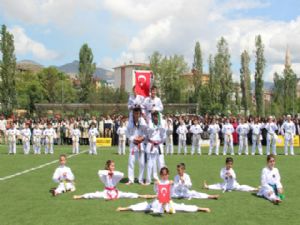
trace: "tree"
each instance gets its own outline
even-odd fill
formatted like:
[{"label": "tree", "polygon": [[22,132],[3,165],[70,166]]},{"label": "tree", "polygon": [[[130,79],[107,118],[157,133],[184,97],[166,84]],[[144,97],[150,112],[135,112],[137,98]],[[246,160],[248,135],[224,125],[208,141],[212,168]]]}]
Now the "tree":
[{"label": "tree", "polygon": [[61,81],[65,79],[65,74],[61,72],[55,67],[51,66],[52,67],[45,68],[40,72],[38,74],[39,81],[43,89],[43,95],[46,102],[51,103],[66,103],[63,95],[64,91],[62,86]]},{"label": "tree", "polygon": [[157,51],[156,51],[149,57],[150,65],[150,70],[153,72],[154,76],[154,85],[160,88],[160,66],[162,58],[162,55]]},{"label": "tree", "polygon": [[284,106],[284,113],[289,114],[295,114],[295,107],[296,93],[297,81],[297,77],[290,65],[285,65],[284,72],[283,70],[284,88],[283,86],[284,94],[283,104]]},{"label": "tree", "polygon": [[43,87],[40,82],[39,78],[37,74],[30,72],[28,72],[22,73],[21,72],[16,74],[16,81],[17,99],[19,106],[20,107],[25,109],[28,110],[29,114],[33,114],[36,109],[34,104],[43,102],[44,98],[44,92],[45,94]]},{"label": "tree", "polygon": [[230,56],[228,46],[228,44],[224,37],[221,37],[221,38],[217,45],[217,53],[214,58],[214,70],[215,78],[219,79],[220,85],[220,98],[219,96],[221,107],[222,105],[222,112],[224,113],[229,109],[228,106],[230,106],[230,102],[233,91],[233,85],[231,67]]},{"label": "tree", "polygon": [[186,72],[188,68],[183,56],[174,55],[169,57],[165,56],[161,56],[159,52],[154,52],[150,58],[150,66],[151,70],[157,74],[156,79],[158,79],[161,92],[161,96],[164,102],[168,103],[172,103],[176,102],[177,103],[186,101],[185,89],[186,85],[180,77]]},{"label": "tree", "polygon": [[16,67],[16,58],[14,52],[15,48],[14,47],[14,42],[13,35],[8,32],[5,25],[2,25],[1,34],[0,46],[0,50],[2,54],[2,59],[0,62],[0,76],[1,80],[0,87],[0,96],[2,105],[2,109],[5,114],[8,115],[12,113],[17,104],[16,93],[16,85],[15,81]]},{"label": "tree", "polygon": [[199,104],[199,108],[201,108],[201,101],[202,103],[200,96],[201,98],[200,92],[201,92],[203,68],[202,52],[201,51],[200,43],[197,41],[195,45],[194,53],[193,70],[192,69],[193,75],[193,80],[194,92],[192,93],[191,102],[197,103]]},{"label": "tree", "polygon": [[91,92],[93,88],[93,75],[96,69],[96,66],[94,62],[93,64],[93,54],[91,48],[86,44],[85,44],[81,47],[79,55],[79,73],[78,77],[80,82],[79,101],[80,102],[87,102],[89,99],[89,95],[92,94]]},{"label": "tree", "polygon": [[256,52],[255,53],[256,57],[255,68],[255,91],[256,109],[256,113],[259,117],[264,115],[264,106],[263,89],[264,83],[263,76],[266,63],[266,61],[264,55],[264,46],[260,35],[257,35],[255,39]]},{"label": "tree", "polygon": [[245,50],[241,55],[241,60],[240,79],[241,84],[240,82],[242,93],[242,99],[241,104],[243,107],[245,112],[245,116],[249,113],[251,112],[252,99],[251,92],[251,81],[249,65],[250,61],[250,57],[247,51]]}]

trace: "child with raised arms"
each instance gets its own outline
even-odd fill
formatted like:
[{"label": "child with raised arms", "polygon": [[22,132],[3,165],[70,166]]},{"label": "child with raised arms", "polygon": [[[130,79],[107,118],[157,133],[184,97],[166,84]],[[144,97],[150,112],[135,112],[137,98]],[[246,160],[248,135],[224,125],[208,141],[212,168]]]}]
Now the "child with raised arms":
[{"label": "child with raised arms", "polygon": [[105,188],[103,191],[97,191],[93,193],[88,193],[81,195],[75,195],[74,194],[73,199],[89,199],[102,198],[106,200],[113,200],[121,198],[152,198],[155,196],[147,195],[140,195],[136,193],[132,193],[119,191],[116,187],[117,185],[124,176],[123,172],[115,171],[115,162],[112,160],[108,160],[105,165],[105,169],[103,170],[99,170],[98,173],[101,182],[104,184]]},{"label": "child with raised arms", "polygon": [[225,180],[224,181],[223,183],[219,183],[211,185],[207,185],[206,180],[204,183],[204,187],[205,189],[218,190],[223,190],[223,192],[227,191],[231,191],[233,190],[237,191],[254,192],[258,190],[259,189],[246,185],[241,185],[237,182],[236,177],[236,175],[233,169],[233,158],[231,157],[227,157],[226,159],[226,163],[225,167],[221,169],[220,174],[221,179]]},{"label": "child with raised arms", "polygon": [[174,185],[172,194],[172,198],[182,198],[193,199],[191,198],[200,199],[218,199],[219,195],[209,195],[205,193],[198,192],[194,190],[190,190],[192,186],[192,183],[190,177],[187,173],[185,173],[185,163],[181,163],[177,165],[177,170],[178,174],[174,177]]}]

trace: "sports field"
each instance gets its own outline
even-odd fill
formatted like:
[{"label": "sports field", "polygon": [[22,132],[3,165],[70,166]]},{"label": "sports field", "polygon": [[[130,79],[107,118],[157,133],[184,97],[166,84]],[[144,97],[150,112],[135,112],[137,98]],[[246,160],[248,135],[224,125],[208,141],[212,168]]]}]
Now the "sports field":
[{"label": "sports field", "polygon": [[[171,171],[171,178],[173,179],[177,163],[184,162],[187,167],[187,172],[191,177],[193,184],[193,189],[213,194],[221,194],[220,200],[176,200],[180,202],[211,208],[212,213],[177,213],[173,215],[156,216],[151,214],[130,212],[116,212],[115,209],[119,206],[125,206],[143,201],[143,199],[121,199],[113,201],[97,200],[72,200],[73,194],[80,194],[103,189],[103,184],[98,180],[97,171],[103,169],[106,159],[113,159],[116,163],[116,170],[123,171],[127,176],[127,167],[128,155],[119,157],[116,153],[118,147],[98,149],[99,156],[91,156],[84,153],[72,157],[68,160],[67,164],[72,170],[76,178],[76,186],[77,190],[73,193],[67,193],[53,198],[48,191],[57,185],[51,181],[52,175],[58,164],[57,162],[23,174],[6,179],[5,177],[45,164],[57,159],[59,154],[64,153],[71,157],[71,146],[55,146],[55,155],[22,155],[21,146],[18,146],[17,155],[7,155],[7,146],[1,145],[0,150],[0,225],[29,225],[108,224],[184,224],[226,224],[230,225],[267,224],[273,225],[277,224],[296,225],[300,224],[300,162],[299,149],[295,149],[297,156],[277,156],[277,166],[280,171],[285,192],[286,198],[281,205],[275,205],[250,193],[232,192],[223,193],[216,191],[201,190],[203,179],[210,183],[220,182],[219,171],[224,164],[225,156],[207,156],[207,148],[203,148],[204,156],[179,155],[166,156],[165,160]],[[261,170],[265,165],[266,156],[234,156],[234,168],[239,183],[259,187]],[[153,194],[153,186],[141,186],[137,184],[127,186],[122,182],[118,187],[122,191],[136,192],[143,194]],[[284,149],[279,148],[277,153],[282,154]],[[82,146],[81,151],[87,150],[87,146]]]}]

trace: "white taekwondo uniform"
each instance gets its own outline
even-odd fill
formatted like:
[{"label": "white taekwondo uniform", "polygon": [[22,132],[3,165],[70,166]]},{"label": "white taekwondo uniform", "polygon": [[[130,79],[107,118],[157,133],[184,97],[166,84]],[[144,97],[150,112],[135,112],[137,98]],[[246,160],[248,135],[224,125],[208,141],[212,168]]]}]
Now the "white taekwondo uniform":
[{"label": "white taekwondo uniform", "polygon": [[49,154],[47,153],[53,154],[54,152],[53,153],[53,148],[54,138],[56,138],[56,133],[54,129],[52,128],[47,128],[43,131],[43,135],[45,138],[45,154]]},{"label": "white taekwondo uniform", "polygon": [[267,143],[266,154],[269,155],[270,153],[270,147],[272,143],[272,152],[275,156],[277,154],[276,151],[276,146],[277,136],[275,132],[278,128],[276,124],[276,123],[273,122],[269,123],[269,122],[265,124],[264,127],[267,131]]},{"label": "white taekwondo uniform", "polygon": [[70,168],[66,166],[62,166],[61,164],[55,171],[52,178],[54,182],[59,183],[58,187],[55,190],[56,193],[60,194],[67,191],[75,191],[74,180],[75,178]]},{"label": "white taekwondo uniform", "polygon": [[197,148],[197,152],[200,156],[201,152],[201,133],[203,133],[203,131],[200,124],[195,124],[197,125],[193,125],[190,127],[190,131],[193,135],[192,138],[192,143],[191,152],[192,156],[195,152],[195,148]]},{"label": "white taekwondo uniform", "polygon": [[149,126],[147,130],[147,143],[146,147],[147,159],[147,174],[146,183],[151,183],[152,173],[153,171],[153,179],[158,180],[157,170],[157,166],[159,170],[164,166],[165,166],[163,150],[163,143],[165,142],[166,136],[166,131],[164,127],[164,122],[163,120],[159,122],[161,123],[160,124],[156,125],[151,121],[149,122]]},{"label": "white taekwondo uniform", "polygon": [[290,145],[290,154],[293,155],[294,155],[294,145],[293,143],[294,137],[296,133],[296,128],[294,122],[290,121],[291,122],[285,121],[281,127],[282,133],[284,136],[284,147],[285,155],[288,155],[288,145]]},{"label": "white taekwondo uniform", "polygon": [[81,135],[81,132],[79,128],[74,128],[73,130],[72,128],[71,134],[73,146],[72,147],[72,153],[74,154],[78,154],[79,152],[79,145],[80,145],[79,143]]},{"label": "white taekwondo uniform", "polygon": [[233,140],[233,138],[232,133],[234,132],[234,128],[232,124],[230,123],[225,123],[222,127],[222,132],[224,136],[224,140],[223,155],[226,155],[227,153],[227,149],[229,146],[231,154],[232,155],[234,155]]},{"label": "white taekwondo uniform", "polygon": [[258,193],[257,194],[258,196],[262,196],[271,201],[279,200],[279,198],[276,194],[273,187],[271,186],[276,186],[277,189],[283,187],[281,183],[281,178],[279,172],[280,171],[276,168],[274,168],[270,169],[269,167],[265,167],[262,171],[261,176],[261,185]]},{"label": "white taekwondo uniform", "polygon": [[185,173],[184,172],[182,180],[179,175],[176,175],[174,178],[174,183],[172,195],[172,198],[182,198],[193,199],[191,198],[200,199],[206,199],[210,196],[208,194],[195,191],[196,190],[190,190],[192,186],[192,183],[189,175]]},{"label": "white taekwondo uniform", "polygon": [[121,155],[123,154],[124,156],[126,153],[126,127],[124,124],[122,127],[120,126],[117,131],[118,137],[118,154]]},{"label": "white taekwondo uniform", "polygon": [[243,151],[244,148],[245,150],[245,154],[248,155],[248,134],[250,130],[250,127],[248,123],[242,123],[244,124],[239,124],[236,129],[236,130],[239,135],[239,147],[238,154],[241,155]]},{"label": "white taekwondo uniform", "polygon": [[215,154],[218,155],[219,153],[219,134],[218,134],[220,130],[220,128],[219,124],[215,123],[214,124],[210,124],[208,128],[208,131],[210,135],[210,142],[209,151],[208,155],[211,155],[214,147],[215,147]]},{"label": "white taekwondo uniform", "polygon": [[89,139],[89,145],[90,149],[89,150],[89,154],[94,155],[92,154],[97,155],[97,148],[96,143],[97,137],[99,134],[98,130],[95,126],[95,128],[90,128],[88,133]]},{"label": "white taekwondo uniform", "polygon": [[112,200],[122,198],[137,198],[140,196],[139,195],[135,193],[123,192],[119,191],[116,187],[116,186],[124,176],[125,175],[121,172],[117,171],[110,172],[109,170],[99,170],[98,173],[100,180],[104,185],[104,190],[102,191],[97,191],[93,193],[87,193],[82,195],[82,197],[86,199],[101,198],[108,200]]},{"label": "white taekwondo uniform", "polygon": [[233,169],[232,168],[228,170],[225,167],[221,169],[220,174],[221,179],[225,180],[224,181],[223,183],[214,184],[212,185],[208,185],[208,189],[215,190],[223,190],[223,192],[228,191],[234,190],[239,191],[243,191],[248,192],[257,190],[256,189],[256,188],[246,185],[241,185],[237,182],[236,177],[236,175]]},{"label": "white taekwondo uniform", "polygon": [[261,139],[262,140],[261,130],[263,127],[264,126],[260,123],[252,123],[250,126],[250,127],[252,131],[252,155],[255,155],[256,150],[256,146],[258,147],[258,151],[261,156],[263,154],[262,149]]},{"label": "white taekwondo uniform", "polygon": [[145,158],[144,148],[144,144],[143,142],[137,145],[134,142],[135,138],[140,137],[138,136],[143,137],[145,138],[147,133],[147,125],[145,121],[141,116],[137,124],[131,123],[128,124],[126,131],[126,136],[129,140],[129,152],[128,171],[128,175],[129,181],[133,183],[134,181],[134,167],[135,161],[138,161],[139,165],[139,173],[138,182],[143,183],[144,176]]},{"label": "white taekwondo uniform", "polygon": [[181,152],[181,148],[182,146],[184,150],[184,154],[187,154],[186,137],[187,132],[188,134],[188,130],[185,124],[181,124],[183,125],[179,125],[176,131],[176,132],[178,135],[178,154],[182,153]]}]

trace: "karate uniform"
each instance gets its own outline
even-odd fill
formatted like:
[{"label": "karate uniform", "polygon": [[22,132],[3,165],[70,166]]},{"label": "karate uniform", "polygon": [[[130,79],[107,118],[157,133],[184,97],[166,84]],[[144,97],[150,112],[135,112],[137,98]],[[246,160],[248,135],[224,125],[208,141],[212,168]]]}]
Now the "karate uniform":
[{"label": "karate uniform", "polygon": [[182,146],[184,150],[184,154],[187,154],[186,137],[187,132],[188,134],[188,129],[187,129],[185,124],[181,125],[179,125],[176,131],[176,132],[178,135],[178,154],[182,153],[181,152],[181,151]]},{"label": "karate uniform", "polygon": [[172,155],[174,150],[173,147],[173,125],[171,124],[169,125],[168,123],[166,126],[166,154],[170,154]]},{"label": "karate uniform", "polygon": [[280,171],[276,168],[271,169],[267,167],[266,167],[262,170],[261,177],[261,186],[258,193],[256,194],[259,196],[265,197],[267,199],[271,201],[279,200],[280,199],[276,194],[272,186],[276,185],[277,188],[282,188],[281,179],[279,172]]},{"label": "karate uniform", "polygon": [[195,151],[195,148],[197,148],[197,152],[200,156],[201,152],[201,133],[203,133],[203,131],[200,124],[196,124],[198,125],[192,125],[190,129],[190,133],[191,132],[193,136],[192,135],[192,140],[191,155],[193,155]]},{"label": "karate uniform", "polygon": [[29,154],[30,150],[30,144],[31,132],[29,128],[26,128],[21,131],[22,138],[23,148],[24,154]]},{"label": "karate uniform", "polygon": [[258,151],[261,156],[263,154],[262,149],[261,138],[262,140],[261,130],[263,126],[259,123],[254,123],[250,125],[250,127],[252,131],[252,155],[255,155],[256,150],[256,146],[258,147]]},{"label": "karate uniform", "polygon": [[208,194],[195,191],[196,190],[190,190],[191,186],[192,188],[192,183],[189,175],[185,173],[183,175],[183,181],[181,180],[179,175],[176,175],[174,178],[174,183],[172,195],[172,198],[182,198],[193,199],[191,198],[200,199],[206,199],[210,196]]},{"label": "karate uniform", "polygon": [[49,154],[48,153],[52,154],[54,153],[53,150],[53,146],[54,138],[56,138],[56,134],[54,129],[53,128],[47,129],[49,128],[46,128],[43,133],[43,134],[45,137],[45,154]]},{"label": "karate uniform", "polygon": [[218,155],[219,155],[219,136],[218,134],[220,130],[220,126],[219,125],[215,123],[216,124],[210,124],[208,128],[208,131],[210,135],[210,142],[209,151],[208,155],[211,155],[212,153],[213,148],[215,147],[215,154]]},{"label": "karate uniform", "polygon": [[33,146],[34,154],[41,154],[41,145],[42,129],[41,131],[38,127],[36,130],[36,127],[33,131]]},{"label": "karate uniform", "polygon": [[275,155],[277,155],[276,150],[276,144],[277,136],[275,132],[278,128],[276,124],[273,122],[269,123],[268,123],[264,126],[267,131],[267,143],[266,154],[269,155],[270,153],[270,147],[272,143],[272,153]]},{"label": "karate uniform", "polygon": [[295,125],[291,120],[290,122],[286,121],[285,121],[281,127],[282,131],[282,133],[284,136],[284,147],[285,155],[288,155],[288,145],[290,145],[290,154],[293,155],[294,155],[294,145],[293,143],[294,137],[296,133],[296,129]]},{"label": "karate uniform", "polygon": [[250,130],[250,128],[248,124],[246,123],[242,124],[239,124],[236,130],[239,135],[239,146],[238,155],[241,155],[243,151],[244,147],[245,149],[245,154],[248,155],[248,134]]},{"label": "karate uniform", "polygon": [[73,145],[72,148],[72,153],[74,154],[78,154],[79,152],[79,141],[81,136],[81,132],[77,127],[76,129],[72,129],[71,133]]},{"label": "karate uniform", "polygon": [[115,187],[124,176],[123,172],[115,171],[111,174],[108,173],[111,171],[105,170],[99,170],[98,173],[100,180],[104,185],[105,186],[103,191],[97,191],[93,193],[87,193],[81,196],[86,199],[102,198],[108,200],[112,200],[122,198],[137,198],[140,196],[139,195],[135,193],[123,192],[120,191]]},{"label": "karate uniform", "polygon": [[[214,184],[212,185],[208,185],[208,189],[215,190],[223,190],[223,192],[228,191],[232,191],[232,190],[249,192],[255,190],[255,188],[247,185],[241,185],[237,182],[236,177],[236,175],[233,169],[227,170],[225,167],[221,169],[220,174],[221,179],[225,180],[224,181],[223,183]],[[229,175],[227,174],[228,172],[229,174]],[[231,175],[232,177],[229,176]]]},{"label": "karate uniform", "polygon": [[160,98],[158,97],[154,97],[153,99],[150,95],[149,97],[145,98],[143,102],[143,107],[145,111],[147,118],[147,122],[148,124],[150,120],[151,122],[151,113],[154,108],[156,111],[161,113],[163,110],[163,105]]},{"label": "karate uniform", "polygon": [[18,130],[15,128],[9,128],[11,129],[7,130],[8,142],[9,150],[9,154],[16,154],[16,145],[17,137],[19,134],[19,130]]},{"label": "karate uniform", "polygon": [[[171,213],[173,214],[177,212],[175,211],[190,212],[197,212],[198,210],[198,206],[192,205],[187,205],[183,203],[179,204],[172,201],[172,200],[168,203],[164,204],[160,203],[158,199],[155,199],[153,202],[149,203],[145,201],[145,202],[140,203],[132,205],[129,206],[129,209],[133,211],[140,212],[151,212],[159,214],[167,213]],[[168,181],[160,181],[161,184],[167,184],[170,182]],[[158,193],[157,188],[155,188],[155,192]]]},{"label": "karate uniform", "polygon": [[98,128],[91,128],[89,131],[88,136],[89,134],[89,145],[90,149],[89,150],[89,154],[92,154],[97,155],[96,139],[99,134],[98,130],[96,129]]},{"label": "karate uniform", "polygon": [[118,137],[118,154],[120,155],[124,154],[123,155],[127,154],[125,153],[126,147],[126,128],[124,125],[123,127],[119,127],[117,131]]},{"label": "karate uniform", "polygon": [[139,136],[146,137],[147,128],[145,120],[141,117],[140,116],[138,124],[134,125],[134,123],[128,124],[126,131],[126,136],[129,140],[129,150],[128,173],[128,177],[129,181],[133,183],[134,181],[134,167],[135,161],[138,161],[139,165],[139,175],[138,179],[139,183],[143,183],[144,175],[145,159],[144,144],[143,142],[138,145],[134,144],[134,139],[138,137]]},{"label": "karate uniform", "polygon": [[[59,166],[55,171],[52,178],[54,182],[59,183],[58,187],[55,190],[55,192],[59,194],[63,193],[67,191],[75,191],[74,180],[75,178],[70,168],[66,166]],[[67,181],[68,180],[70,181]]]},{"label": "karate uniform", "polygon": [[[149,125],[149,126],[147,130],[147,137],[148,141],[146,149],[147,157],[147,172],[146,183],[151,183],[152,173],[153,171],[153,177],[156,181],[158,179],[157,170],[157,166],[159,170],[165,165],[164,159],[164,155],[162,151],[163,147],[163,143],[165,142],[166,136],[166,131],[163,125],[156,125],[151,121],[150,120]],[[161,124],[164,124],[164,121],[161,121]]]},{"label": "karate uniform", "polygon": [[232,135],[234,131],[233,125],[231,123],[227,123],[222,126],[222,132],[224,136],[224,142],[223,155],[226,155],[227,153],[227,149],[229,146],[231,153],[231,155],[234,155],[233,141],[233,137]]}]

